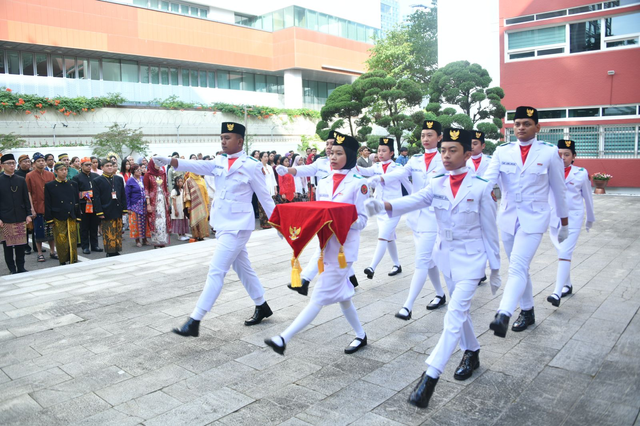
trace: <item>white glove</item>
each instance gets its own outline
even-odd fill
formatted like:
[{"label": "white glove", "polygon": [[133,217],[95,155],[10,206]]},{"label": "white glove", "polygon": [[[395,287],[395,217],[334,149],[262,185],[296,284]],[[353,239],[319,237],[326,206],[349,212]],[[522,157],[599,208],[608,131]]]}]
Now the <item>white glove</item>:
[{"label": "white glove", "polygon": [[153,157],[152,158],[154,163],[162,166],[166,166],[170,164],[171,160],[171,158],[167,157],[155,156]]},{"label": "white glove", "polygon": [[374,189],[381,185],[382,181],[382,180],[381,176],[374,176],[368,179],[368,184],[371,189]]},{"label": "white glove", "polygon": [[384,211],[384,202],[380,200],[374,199],[367,199],[364,204],[366,210],[369,217],[372,217],[378,214],[383,211]]},{"label": "white glove", "polygon": [[288,174],[288,168],[282,165],[278,165],[275,170],[279,176],[284,176],[284,175]]},{"label": "white glove", "polygon": [[566,226],[561,226],[561,227],[558,233],[558,240],[560,244],[568,238],[569,231],[569,228],[567,224]]},{"label": "white glove", "polygon": [[585,225],[585,228],[588,233],[592,227],[594,222],[588,221],[587,221]]},{"label": "white glove", "polygon": [[499,270],[492,270],[489,278],[492,295],[496,294],[501,285],[501,278],[499,272]]}]

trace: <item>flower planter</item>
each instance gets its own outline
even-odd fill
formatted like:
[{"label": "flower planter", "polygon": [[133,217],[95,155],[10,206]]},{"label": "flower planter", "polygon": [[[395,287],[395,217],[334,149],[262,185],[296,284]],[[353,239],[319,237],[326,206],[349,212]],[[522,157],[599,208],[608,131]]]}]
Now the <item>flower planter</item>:
[{"label": "flower planter", "polygon": [[605,180],[593,179],[593,184],[594,182],[595,189],[594,193],[597,194],[604,194],[606,193],[605,188],[609,180]]}]

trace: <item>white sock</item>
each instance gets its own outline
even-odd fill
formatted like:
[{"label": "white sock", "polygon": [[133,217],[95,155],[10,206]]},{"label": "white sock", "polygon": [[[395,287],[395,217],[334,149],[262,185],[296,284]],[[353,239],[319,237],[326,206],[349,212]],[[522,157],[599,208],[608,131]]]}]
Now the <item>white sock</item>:
[{"label": "white sock", "polygon": [[426,281],[428,273],[428,269],[415,269],[410,286],[409,293],[403,307],[409,310],[412,310],[415,301],[419,295]]},{"label": "white sock", "polygon": [[283,338],[280,336],[275,336],[271,338],[271,341],[280,347],[283,347],[285,343]]},{"label": "white sock", "polygon": [[556,294],[560,297],[562,294],[562,288],[566,285],[570,285],[570,277],[571,261],[559,260],[557,271],[556,283],[554,291],[555,295]]},{"label": "white sock", "polygon": [[310,302],[296,318],[290,326],[280,335],[284,341],[284,343],[288,343],[292,337],[303,329],[312,322],[319,313],[322,308],[320,305]]},{"label": "white sock", "polygon": [[356,309],[351,300],[340,302],[340,306],[343,313],[345,317],[356,333],[356,337],[363,339],[365,336],[365,332],[359,320]]},{"label": "white sock", "polygon": [[437,267],[433,267],[428,270],[429,279],[430,279],[433,286],[436,292],[436,295],[440,296],[444,296],[444,292],[440,281],[440,277],[439,270]]},{"label": "white sock", "polygon": [[431,366],[429,366],[426,372],[429,377],[436,379],[440,377],[441,372],[435,368]]},{"label": "white sock", "polygon": [[258,297],[260,298],[253,299],[254,302],[256,306],[260,306],[266,302],[265,298],[262,296]]},{"label": "white sock", "polygon": [[190,316],[193,319],[199,321],[207,314],[207,311],[203,309],[196,307]]},{"label": "white sock", "polygon": [[375,270],[375,269],[380,262],[384,255],[386,251],[388,245],[388,241],[378,240],[378,241],[375,253],[374,251],[374,256],[372,261],[370,265],[371,268]]},{"label": "white sock", "polygon": [[398,256],[397,246],[395,240],[388,242],[388,250],[391,258],[393,262],[394,266],[400,266],[400,264]]}]

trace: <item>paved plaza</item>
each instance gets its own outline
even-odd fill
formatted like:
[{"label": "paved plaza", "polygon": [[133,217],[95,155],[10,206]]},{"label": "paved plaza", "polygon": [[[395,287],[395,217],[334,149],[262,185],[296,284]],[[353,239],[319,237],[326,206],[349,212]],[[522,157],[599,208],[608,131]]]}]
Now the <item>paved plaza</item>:
[{"label": "paved plaza", "polygon": [[[362,233],[362,245],[356,271],[360,283],[354,300],[370,344],[352,356],[342,352],[354,335],[337,305],[325,308],[311,325],[289,342],[284,358],[265,346],[262,339],[281,333],[309,301],[286,288],[290,275],[291,249],[270,230],[255,232],[248,245],[250,258],[265,287],[274,315],[256,327],[245,327],[242,321],[253,313],[253,305],[234,272],[230,272],[218,302],[203,321],[199,338],[184,338],[169,332],[188,318],[201,291],[216,242],[212,240],[85,262],[0,278],[0,425],[57,425],[305,425],[640,425],[640,197],[596,196],[595,203],[597,221],[591,233],[582,232],[574,257],[572,272],[574,291],[557,309],[546,302],[556,279],[557,256],[546,235],[531,268],[536,304],[536,326],[500,339],[488,330],[503,291],[492,297],[488,283],[478,288],[472,307],[472,318],[481,343],[480,366],[471,379],[460,383],[452,378],[462,353],[455,352],[426,411],[405,402],[425,367],[424,361],[439,339],[445,310],[425,311],[425,306],[435,294],[428,282],[414,308],[413,319],[406,322],[393,317],[405,300],[413,271],[413,237],[403,220],[398,229],[403,274],[389,278],[390,260],[386,256],[372,281],[361,273],[372,257],[378,230],[374,219]],[[503,254],[503,285],[507,278],[508,263]],[[313,252],[310,245],[302,256],[303,264]]]}]

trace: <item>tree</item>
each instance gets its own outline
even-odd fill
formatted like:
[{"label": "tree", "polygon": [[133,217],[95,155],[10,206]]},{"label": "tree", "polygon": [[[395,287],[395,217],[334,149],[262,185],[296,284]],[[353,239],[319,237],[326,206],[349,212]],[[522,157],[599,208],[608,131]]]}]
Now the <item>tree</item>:
[{"label": "tree", "polygon": [[428,12],[417,11],[410,15],[406,23],[398,25],[383,36],[374,40],[374,46],[370,51],[370,57],[366,62],[370,71],[380,70],[385,72],[390,76],[397,79],[411,79],[419,83],[423,93],[426,93],[432,74],[437,68],[438,54],[437,31],[437,8],[435,3]]},{"label": "tree", "polygon": [[114,123],[108,131],[95,135],[91,144],[93,147],[93,153],[99,156],[104,156],[111,152],[115,152],[120,158],[124,158],[136,152],[145,155],[149,147],[148,143],[144,141],[142,132],[138,129],[127,129],[126,124],[121,127],[118,123]]},{"label": "tree", "polygon": [[23,147],[26,144],[26,140],[20,139],[13,133],[6,134],[0,135],[0,152],[5,153],[10,150]]},{"label": "tree", "polygon": [[[492,80],[487,71],[478,64],[471,64],[467,61],[457,61],[449,64],[434,73],[429,86],[430,101],[439,108],[440,102],[459,107],[471,121],[470,125],[465,124],[464,128],[470,130],[477,124],[477,128],[485,133],[487,138],[498,139],[502,137],[499,131],[502,126],[502,120],[507,112],[501,101],[504,97],[504,91],[499,87],[489,87]],[[491,122],[479,122],[491,119]],[[447,109],[442,112],[446,113]]]},{"label": "tree", "polygon": [[322,120],[317,124],[316,131],[322,140],[326,140],[330,130],[335,130],[348,125],[350,135],[361,141],[366,141],[367,134],[371,133],[370,119],[367,115],[362,113],[366,105],[363,102],[364,93],[352,84],[345,84],[335,88],[328,97],[324,106],[321,110],[321,116]]},{"label": "tree", "polygon": [[422,100],[422,93],[417,82],[407,79],[396,79],[385,72],[379,70],[362,74],[354,83],[355,88],[364,92],[363,103],[369,106],[369,110],[374,119],[375,124],[386,129],[388,133],[396,138],[398,150],[401,146],[402,137],[405,130],[412,130],[416,125],[409,111],[420,104]]}]

